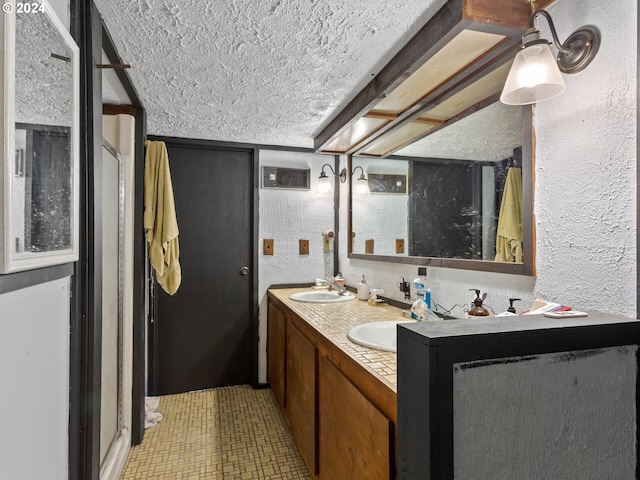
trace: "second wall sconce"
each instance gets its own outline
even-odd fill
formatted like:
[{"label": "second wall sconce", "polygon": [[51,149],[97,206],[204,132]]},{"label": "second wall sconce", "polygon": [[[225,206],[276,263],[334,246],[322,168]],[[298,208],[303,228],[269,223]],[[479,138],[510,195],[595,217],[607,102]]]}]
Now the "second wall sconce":
[{"label": "second wall sconce", "polygon": [[[329,168],[333,176],[338,177],[341,183],[345,183],[347,179],[347,171],[345,167],[337,174],[331,165],[327,164],[324,164],[319,177],[316,193],[327,193],[333,190],[333,187],[330,178],[325,171],[325,167]],[[361,166],[356,166],[352,172],[352,177],[357,169],[360,169],[362,173],[357,180],[355,190],[359,194],[365,194],[369,193],[368,181]]]},{"label": "second wall sconce", "polygon": [[[576,73],[586,68],[596,55],[600,42],[600,36],[598,30],[592,26],[585,26],[571,34],[564,43],[560,44],[551,16],[544,10],[536,10],[530,15],[529,28],[522,38],[522,48],[515,57],[500,98],[503,103],[510,105],[526,105],[549,99],[561,94],[566,89],[561,73],[571,74]],[[553,56],[549,47],[551,42],[540,38],[540,31],[535,28],[535,20],[540,14],[548,20],[553,40],[558,50],[557,61]]]}]

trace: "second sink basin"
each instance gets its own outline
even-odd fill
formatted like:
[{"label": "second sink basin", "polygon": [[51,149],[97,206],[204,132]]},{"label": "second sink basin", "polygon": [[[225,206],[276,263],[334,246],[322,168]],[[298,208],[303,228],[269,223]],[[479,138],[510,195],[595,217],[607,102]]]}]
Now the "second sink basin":
[{"label": "second sink basin", "polygon": [[366,323],[354,327],[348,332],[347,336],[350,341],[363,346],[380,350],[395,352],[397,351],[397,325],[401,323],[415,323],[411,320],[395,320],[393,321],[385,321]]},{"label": "second sink basin", "polygon": [[352,294],[340,295],[338,293],[326,291],[307,291],[305,292],[300,292],[290,295],[290,298],[295,301],[313,303],[334,303],[352,300],[355,298]]}]

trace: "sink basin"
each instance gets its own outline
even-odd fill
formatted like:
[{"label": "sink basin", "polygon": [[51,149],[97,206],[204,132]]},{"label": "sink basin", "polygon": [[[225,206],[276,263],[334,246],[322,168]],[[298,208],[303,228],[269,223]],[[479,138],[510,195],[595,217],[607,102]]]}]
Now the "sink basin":
[{"label": "sink basin", "polygon": [[336,303],[352,300],[356,297],[352,294],[340,295],[338,293],[326,291],[308,291],[306,292],[300,292],[290,295],[290,298],[295,301],[311,303]]},{"label": "sink basin", "polygon": [[354,327],[348,332],[347,336],[350,341],[363,346],[380,350],[395,352],[397,351],[397,325],[401,323],[415,323],[410,320],[405,321],[400,320],[396,321],[387,321],[373,322],[359,325]]}]

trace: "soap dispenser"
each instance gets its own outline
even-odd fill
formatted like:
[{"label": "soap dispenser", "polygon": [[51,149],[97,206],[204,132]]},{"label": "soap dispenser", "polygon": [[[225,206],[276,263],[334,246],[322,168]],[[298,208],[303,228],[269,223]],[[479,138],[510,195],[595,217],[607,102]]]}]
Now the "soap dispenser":
[{"label": "soap dispenser", "polygon": [[357,299],[362,300],[367,300],[369,296],[369,286],[366,282],[364,273],[362,274],[361,275],[361,281],[357,286]]},{"label": "soap dispenser", "polygon": [[476,292],[476,297],[473,301],[473,307],[468,310],[467,315],[470,317],[476,317],[489,316],[489,311],[483,306],[483,302],[486,297],[486,292],[481,296],[481,290],[477,289],[468,289]]},{"label": "soap dispenser", "polygon": [[515,314],[517,313],[515,308],[513,304],[514,304],[515,301],[521,301],[521,299],[517,298],[508,298],[510,305],[507,310],[507,312],[509,312],[513,314]]}]

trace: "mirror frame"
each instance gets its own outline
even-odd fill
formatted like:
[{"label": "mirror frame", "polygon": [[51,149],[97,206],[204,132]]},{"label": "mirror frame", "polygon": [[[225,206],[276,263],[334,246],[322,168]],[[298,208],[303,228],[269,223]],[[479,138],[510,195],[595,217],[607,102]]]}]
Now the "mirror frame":
[{"label": "mirror frame", "polygon": [[46,0],[38,0],[44,7],[44,12],[21,13],[20,15],[46,15],[72,52],[71,64],[73,69],[72,90],[73,103],[72,107],[73,115],[71,127],[71,214],[69,219],[71,235],[71,248],[63,250],[36,252],[16,252],[13,240],[16,236],[12,219],[15,142],[15,85],[16,81],[15,30],[16,0],[8,0],[3,4],[12,6],[10,13],[3,13],[3,19],[0,23],[0,72],[4,92],[1,105],[4,124],[0,132],[0,143],[3,153],[3,164],[0,170],[0,197],[3,201],[3,205],[0,209],[0,273],[10,273],[77,261],[79,249],[79,132],[80,75],[79,68],[79,48],[65,27]]},{"label": "mirror frame", "polygon": [[[510,263],[479,260],[433,257],[401,256],[366,254],[353,253],[353,246],[353,159],[352,155],[348,155],[348,170],[349,174],[348,197],[348,258],[353,259],[403,264],[407,264],[491,272],[535,276],[535,228],[533,214],[533,207],[534,199],[533,195],[535,178],[534,173],[535,157],[533,149],[534,141],[534,134],[532,122],[532,106],[523,106],[522,139],[522,168],[523,208],[523,263]],[[395,158],[405,160],[410,160],[414,157],[398,157],[392,155],[386,158]]]}]

